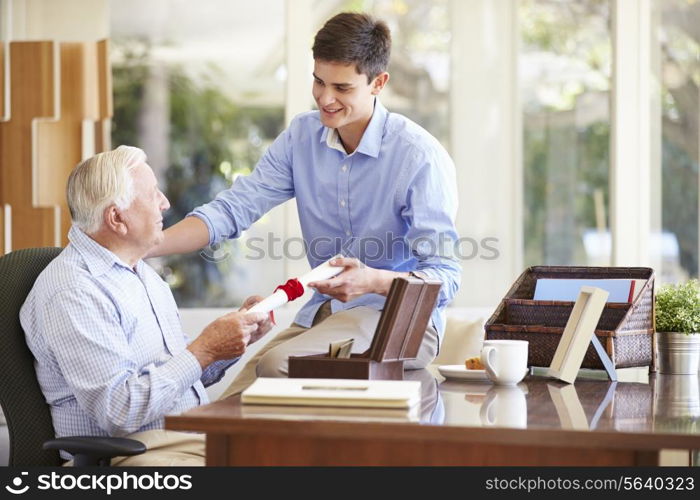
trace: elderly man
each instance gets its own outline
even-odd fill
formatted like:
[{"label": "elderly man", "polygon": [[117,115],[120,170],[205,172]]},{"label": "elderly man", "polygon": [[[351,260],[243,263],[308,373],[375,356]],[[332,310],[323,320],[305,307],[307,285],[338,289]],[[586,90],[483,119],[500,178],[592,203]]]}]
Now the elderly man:
[{"label": "elderly man", "polygon": [[[127,436],[144,442],[149,449],[144,455],[113,460],[112,465],[204,465],[204,441],[202,435],[163,430],[164,415],[182,412],[208,402],[204,387],[220,380],[224,373],[243,353],[248,345],[264,335],[271,327],[265,315],[242,310],[225,315],[208,325],[190,344],[182,331],[176,304],[168,286],[142,258],[163,239],[162,212],[170,207],[161,190],[142,150],[121,145],[115,150],[97,155],[79,164],[68,179],[67,195],[73,223],[69,233],[70,244],[40,275],[21,310],[20,317],[28,345],[35,357],[38,380],[49,405],[57,435]],[[243,307],[249,307],[258,299],[251,296]]]}]

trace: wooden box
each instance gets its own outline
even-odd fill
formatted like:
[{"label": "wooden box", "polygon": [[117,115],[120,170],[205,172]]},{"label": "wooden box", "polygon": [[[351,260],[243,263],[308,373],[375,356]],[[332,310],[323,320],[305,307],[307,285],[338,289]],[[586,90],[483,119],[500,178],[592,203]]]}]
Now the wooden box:
[{"label": "wooden box", "polygon": [[295,357],[289,356],[289,378],[339,378],[362,379],[403,379],[403,361],[416,358],[432,313],[435,307],[441,286],[440,281],[411,278],[396,278],[393,282],[371,344],[368,350],[360,354],[353,354],[348,358],[332,358],[325,354]]}]

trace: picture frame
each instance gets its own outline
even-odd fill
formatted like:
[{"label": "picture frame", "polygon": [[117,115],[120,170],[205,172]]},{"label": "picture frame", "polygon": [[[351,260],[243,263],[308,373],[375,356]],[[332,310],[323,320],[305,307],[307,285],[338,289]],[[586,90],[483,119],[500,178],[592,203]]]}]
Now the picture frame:
[{"label": "picture frame", "polygon": [[594,333],[609,295],[607,291],[596,287],[582,286],[550,365],[547,375],[553,378],[569,383],[573,383],[581,366],[589,345],[592,341],[611,379],[616,380],[615,369]]}]

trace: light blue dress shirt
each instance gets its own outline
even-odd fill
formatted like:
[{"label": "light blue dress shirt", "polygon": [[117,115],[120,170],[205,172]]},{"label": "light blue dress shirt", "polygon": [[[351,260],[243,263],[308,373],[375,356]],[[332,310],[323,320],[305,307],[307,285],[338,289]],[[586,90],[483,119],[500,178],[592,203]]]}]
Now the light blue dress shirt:
[{"label": "light blue dress shirt", "polygon": [[[443,285],[432,320],[440,336],[444,329],[444,308],[453,298],[459,286],[461,267],[454,255],[454,244],[458,239],[454,223],[458,203],[454,163],[439,142],[421,127],[401,115],[388,112],[377,99],[373,115],[356,151],[348,155],[340,141],[336,130],[323,127],[317,111],[300,114],[275,140],[249,176],[239,177],[229,189],[222,192],[211,202],[194,210],[190,215],[198,217],[208,226],[211,245],[227,238],[235,238],[276,205],[295,197],[310,266],[315,267],[337,254],[358,258],[370,267],[400,272],[420,271],[429,277],[441,280]],[[331,300],[332,312],[367,305],[379,311],[383,308],[386,297],[368,294],[346,303]],[[316,293],[299,312],[294,322],[306,327],[311,325],[318,308],[329,297]]]},{"label": "light blue dress shirt", "polygon": [[34,356],[39,384],[50,408],[57,437],[75,435],[118,436],[163,427],[165,414],[176,414],[208,402],[204,387],[220,379],[232,360],[216,362],[203,372],[195,356],[186,349],[188,342],[182,331],[176,304],[168,286],[149,265],[140,260],[133,269],[74,226],[69,233],[70,243],[41,273],[20,312],[20,317],[28,345]]}]

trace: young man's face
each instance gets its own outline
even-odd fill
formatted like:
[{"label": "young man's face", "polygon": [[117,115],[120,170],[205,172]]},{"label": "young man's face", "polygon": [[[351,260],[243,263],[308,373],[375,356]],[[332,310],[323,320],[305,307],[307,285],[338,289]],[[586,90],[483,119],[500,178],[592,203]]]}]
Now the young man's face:
[{"label": "young man's face", "polygon": [[372,116],[373,110],[374,98],[381,90],[388,79],[388,73],[379,74],[371,83],[367,84],[367,75],[357,73],[355,64],[348,64],[316,60],[314,66],[314,81],[312,93],[319,110],[321,120],[324,126],[339,129],[361,127],[363,131]]}]

